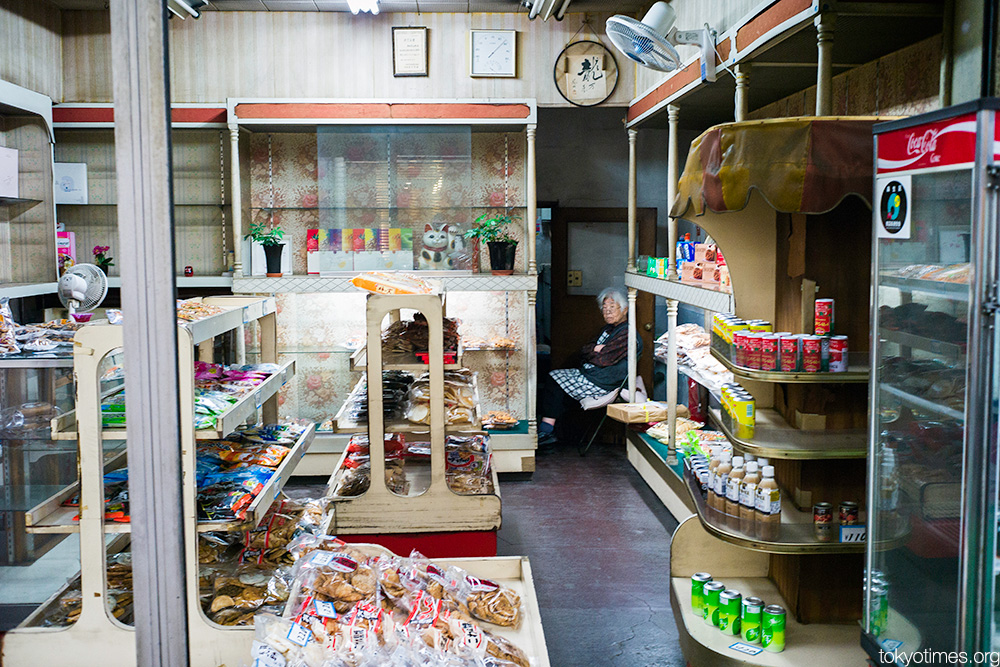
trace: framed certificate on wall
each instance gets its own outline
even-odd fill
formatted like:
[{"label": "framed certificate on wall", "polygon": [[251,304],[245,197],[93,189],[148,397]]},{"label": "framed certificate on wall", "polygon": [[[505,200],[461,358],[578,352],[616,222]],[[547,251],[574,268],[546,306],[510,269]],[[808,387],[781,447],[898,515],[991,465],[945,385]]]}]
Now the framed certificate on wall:
[{"label": "framed certificate on wall", "polygon": [[416,76],[428,76],[427,27],[392,27],[393,73],[395,77]]}]

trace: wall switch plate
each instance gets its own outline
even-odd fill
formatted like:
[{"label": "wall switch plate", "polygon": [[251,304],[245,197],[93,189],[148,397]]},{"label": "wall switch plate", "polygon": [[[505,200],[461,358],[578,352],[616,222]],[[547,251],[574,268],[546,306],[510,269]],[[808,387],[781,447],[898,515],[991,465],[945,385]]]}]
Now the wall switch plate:
[{"label": "wall switch plate", "polygon": [[575,287],[582,286],[582,271],[567,271],[567,287]]}]

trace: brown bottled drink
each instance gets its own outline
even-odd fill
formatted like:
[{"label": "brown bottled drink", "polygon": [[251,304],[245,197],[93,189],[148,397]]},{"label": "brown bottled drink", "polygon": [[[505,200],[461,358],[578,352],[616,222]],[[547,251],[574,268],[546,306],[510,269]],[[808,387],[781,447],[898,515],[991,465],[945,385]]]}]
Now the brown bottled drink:
[{"label": "brown bottled drink", "polygon": [[774,476],[774,470],[773,466],[768,465],[763,467],[761,480],[757,488],[756,517],[757,536],[764,540],[776,540],[779,530],[781,509],[780,496],[780,491]]},{"label": "brown bottled drink", "polygon": [[755,507],[757,486],[761,479],[759,473],[757,461],[745,462],[745,474],[741,484],[740,493],[740,529],[744,534],[754,535],[756,517],[755,516]]},{"label": "brown bottled drink", "polygon": [[728,481],[726,489],[725,512],[728,516],[738,519],[740,506],[739,499],[739,495],[742,482],[745,475],[744,458],[736,455],[733,459],[733,468],[729,475]]},{"label": "brown bottled drink", "polygon": [[707,506],[714,509],[716,505],[715,501],[714,490],[716,471],[721,462],[722,447],[716,446],[709,449],[711,457],[708,468],[709,479],[708,480],[708,486],[706,498],[706,502]]},{"label": "brown bottled drink", "polygon": [[715,509],[721,513],[725,513],[726,491],[730,472],[733,470],[732,461],[732,454],[728,452],[723,452],[721,462],[716,470],[716,478],[714,491],[715,501]]}]

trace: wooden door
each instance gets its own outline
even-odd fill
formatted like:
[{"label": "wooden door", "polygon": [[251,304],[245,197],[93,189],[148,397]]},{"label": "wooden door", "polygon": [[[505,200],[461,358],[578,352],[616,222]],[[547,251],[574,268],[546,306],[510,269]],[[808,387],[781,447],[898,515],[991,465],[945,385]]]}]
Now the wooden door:
[{"label": "wooden door", "polygon": [[[551,353],[552,369],[578,365],[577,354],[580,348],[600,331],[604,323],[596,298],[598,291],[585,295],[571,294],[567,284],[567,270],[586,270],[586,267],[568,267],[570,227],[574,223],[615,223],[620,232],[612,242],[627,248],[627,208],[554,208],[551,226],[552,250],[551,322]],[[650,391],[653,386],[654,295],[639,292],[636,307],[637,325],[643,344],[643,354],[639,360],[638,371]],[[639,208],[637,220],[638,254],[656,255],[656,208]],[[625,267],[623,262],[615,271],[616,275],[623,276]]]}]

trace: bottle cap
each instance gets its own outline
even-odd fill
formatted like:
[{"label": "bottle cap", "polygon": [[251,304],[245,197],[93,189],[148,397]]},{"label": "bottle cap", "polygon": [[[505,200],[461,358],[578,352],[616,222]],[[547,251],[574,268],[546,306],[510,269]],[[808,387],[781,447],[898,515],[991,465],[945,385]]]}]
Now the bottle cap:
[{"label": "bottle cap", "polygon": [[774,477],[774,467],[770,465],[764,465],[762,471],[762,475],[765,477]]},{"label": "bottle cap", "polygon": [[767,458],[762,457],[757,459],[758,463],[761,467],[762,470],[764,466],[770,465],[769,464],[769,459]]},{"label": "bottle cap", "polygon": [[756,461],[750,461],[745,464],[747,474],[748,473],[754,473],[758,471],[758,465]]},{"label": "bottle cap", "polygon": [[732,461],[734,468],[738,468],[743,467],[744,463],[744,458],[741,456],[734,456]]}]

